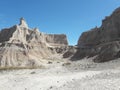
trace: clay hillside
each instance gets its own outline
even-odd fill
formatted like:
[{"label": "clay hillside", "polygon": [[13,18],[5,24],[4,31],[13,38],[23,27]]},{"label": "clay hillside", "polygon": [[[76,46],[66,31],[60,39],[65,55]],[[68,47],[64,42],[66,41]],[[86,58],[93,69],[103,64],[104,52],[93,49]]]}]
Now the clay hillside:
[{"label": "clay hillside", "polygon": [[33,66],[37,66],[41,65],[42,62],[43,64],[43,59],[47,59],[51,57],[55,54],[60,54],[64,53],[65,50],[68,45],[68,43],[66,35],[62,34],[59,35],[55,34],[45,34],[41,32],[36,28],[32,29],[29,28],[26,22],[22,17],[20,20],[20,24],[18,25],[14,25],[13,27],[4,29],[0,31],[0,66],[3,67],[9,67],[13,66],[17,67],[22,66],[29,66],[29,67]]},{"label": "clay hillside", "polygon": [[[78,41],[77,48],[77,52],[73,54],[72,60],[77,60],[81,59],[85,57],[91,57],[95,56],[94,61],[97,62],[103,62],[115,59],[120,57],[120,8],[118,8],[109,16],[107,16],[103,21],[102,19],[102,23],[101,27],[98,28],[96,27],[88,31],[84,32],[83,32]],[[67,55],[72,52],[70,51],[69,51],[65,54]]]}]

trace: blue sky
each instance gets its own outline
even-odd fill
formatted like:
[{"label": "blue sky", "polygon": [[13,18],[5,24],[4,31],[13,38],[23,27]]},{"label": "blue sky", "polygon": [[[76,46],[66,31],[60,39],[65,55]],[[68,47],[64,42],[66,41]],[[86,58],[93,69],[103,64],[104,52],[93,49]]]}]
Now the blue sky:
[{"label": "blue sky", "polygon": [[120,6],[120,0],[0,0],[0,29],[7,27],[9,27],[19,23],[19,19],[20,17],[24,17],[26,20],[30,28],[38,27],[39,28],[41,32],[50,33],[60,34],[63,33],[67,35],[68,39],[70,45],[76,45],[79,37],[81,34],[81,33],[94,27],[97,26],[99,27],[101,24],[102,19],[104,19],[104,17],[110,15],[114,10],[115,9]]}]

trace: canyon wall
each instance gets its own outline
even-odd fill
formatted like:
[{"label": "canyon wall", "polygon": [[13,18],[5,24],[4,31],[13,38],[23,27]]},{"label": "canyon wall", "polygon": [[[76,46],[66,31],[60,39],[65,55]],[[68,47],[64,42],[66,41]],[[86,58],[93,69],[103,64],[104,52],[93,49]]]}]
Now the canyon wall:
[{"label": "canyon wall", "polygon": [[88,31],[84,32],[83,32],[78,41],[78,45],[77,43],[78,49],[77,51],[72,58],[74,59],[77,58],[75,59],[80,59],[86,57],[90,57],[95,56],[97,57],[93,60],[96,62],[103,62],[115,59],[115,58],[119,58],[120,56],[120,8],[117,8],[111,15],[106,17],[102,22],[102,24],[100,28],[96,27]]}]

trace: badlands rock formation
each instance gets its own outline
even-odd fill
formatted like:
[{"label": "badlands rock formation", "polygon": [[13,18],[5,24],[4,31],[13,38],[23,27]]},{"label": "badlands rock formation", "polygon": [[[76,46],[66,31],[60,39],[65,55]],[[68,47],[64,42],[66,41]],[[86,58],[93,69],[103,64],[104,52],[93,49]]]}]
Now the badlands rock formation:
[{"label": "badlands rock formation", "polygon": [[63,53],[65,49],[68,45],[67,39],[65,34],[58,35],[46,34],[39,32],[40,31],[36,28],[32,29],[31,30],[28,26],[26,22],[22,17],[20,20],[20,24],[18,25],[12,26],[14,27],[4,29],[0,31],[0,66],[3,67],[24,67],[28,66],[29,67],[34,66],[38,66],[42,63],[44,62],[43,59],[50,58],[52,55],[60,53]]},{"label": "badlands rock formation", "polygon": [[89,31],[82,33],[82,34],[79,39],[78,42],[77,46],[78,46],[77,52],[76,52],[72,58],[75,59],[80,59],[85,57],[89,57],[96,56],[96,59],[95,57],[94,61],[99,62],[103,62],[115,59],[115,58],[119,58],[120,56],[120,8],[117,8],[113,13],[112,15],[106,17],[102,22],[102,24],[100,28],[98,28],[96,27]]},{"label": "badlands rock formation", "polygon": [[113,13],[112,15],[106,17],[102,22],[102,24],[100,28],[96,27],[92,29],[89,31],[82,33],[82,34],[79,39],[78,42],[77,46],[68,46],[67,38],[66,35],[62,34],[59,35],[55,34],[47,34],[40,32],[39,31],[37,28],[31,29],[28,26],[26,22],[23,17],[20,20],[20,24],[18,25],[14,25],[13,27],[4,29],[0,31],[0,67],[11,67],[9,66],[16,67],[24,67],[29,66],[27,67],[35,66],[39,66],[45,62],[47,62],[48,61],[43,59],[49,59],[54,55],[62,55],[64,59],[65,58],[71,58],[71,60],[79,60],[85,57],[91,57],[95,56],[94,61],[97,62],[103,62],[115,59],[120,57],[120,8],[117,8]]}]

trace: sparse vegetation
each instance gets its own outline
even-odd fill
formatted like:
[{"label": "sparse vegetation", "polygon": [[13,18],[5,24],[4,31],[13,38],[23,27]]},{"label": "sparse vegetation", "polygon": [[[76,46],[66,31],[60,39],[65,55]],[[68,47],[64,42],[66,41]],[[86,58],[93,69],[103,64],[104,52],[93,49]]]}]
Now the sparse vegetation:
[{"label": "sparse vegetation", "polygon": [[54,62],[48,61],[48,64],[52,64]]},{"label": "sparse vegetation", "polygon": [[35,74],[37,72],[32,71],[34,72],[29,73],[31,74]]},{"label": "sparse vegetation", "polygon": [[42,66],[37,66],[25,67],[0,67],[0,71],[3,70],[14,70],[27,69],[41,69],[45,68],[45,67],[41,65]]},{"label": "sparse vegetation", "polygon": [[67,66],[72,64],[69,62],[65,62],[67,63],[63,63],[62,66]]}]

